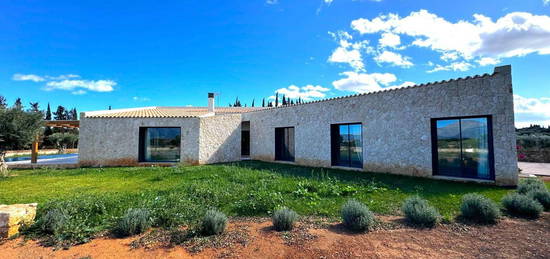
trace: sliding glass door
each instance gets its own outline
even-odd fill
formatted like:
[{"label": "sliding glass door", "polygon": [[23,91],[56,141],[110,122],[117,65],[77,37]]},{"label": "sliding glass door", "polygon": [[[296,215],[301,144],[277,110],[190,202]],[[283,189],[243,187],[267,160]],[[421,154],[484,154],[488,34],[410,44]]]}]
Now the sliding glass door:
[{"label": "sliding glass door", "polygon": [[361,123],[355,123],[353,124],[339,124],[331,125],[331,143],[332,165],[339,166],[362,168],[362,142]]},{"label": "sliding glass door", "polygon": [[434,174],[438,175],[484,179],[494,179],[493,164],[491,125],[491,117],[487,116],[481,117],[468,117],[458,118],[432,119],[432,131]]}]

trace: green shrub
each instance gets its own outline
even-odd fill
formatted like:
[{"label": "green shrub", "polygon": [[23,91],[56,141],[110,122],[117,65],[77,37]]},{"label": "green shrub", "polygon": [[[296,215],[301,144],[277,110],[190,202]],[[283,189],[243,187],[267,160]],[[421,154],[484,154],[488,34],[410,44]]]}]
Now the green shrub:
[{"label": "green shrub", "polygon": [[372,229],[374,225],[375,221],[374,214],[370,211],[366,205],[355,200],[351,199],[346,202],[343,206],[341,212],[342,219],[345,226],[351,230],[356,231],[367,231]]},{"label": "green shrub", "polygon": [[502,199],[502,203],[507,212],[511,215],[515,216],[528,218],[535,219],[539,217],[543,210],[543,206],[538,202],[530,198],[525,195],[523,195],[516,193],[511,193],[506,196]]},{"label": "green shrub", "polygon": [[69,218],[66,211],[58,208],[54,208],[46,212],[46,214],[38,220],[36,224],[43,233],[56,235],[56,233],[60,233],[62,231],[63,227],[67,222]]},{"label": "green shrub", "polygon": [[549,211],[550,209],[550,192],[546,191],[539,190],[535,190],[530,192],[526,195],[532,199],[539,202],[544,208],[545,211]]},{"label": "green shrub", "polygon": [[533,177],[530,178],[522,179],[519,183],[517,187],[517,192],[520,194],[526,194],[532,191],[538,190],[542,190],[546,191],[547,190],[545,185],[544,182],[537,178]]},{"label": "green shrub", "polygon": [[281,193],[267,190],[259,190],[248,193],[246,198],[240,200],[235,203],[235,210],[239,215],[244,216],[253,216],[270,214],[273,210],[275,208],[283,203],[283,198]]},{"label": "green shrub", "polygon": [[418,196],[414,196],[407,199],[404,203],[402,207],[402,211],[405,216],[407,221],[412,225],[424,227],[433,227],[438,221],[440,217],[439,213],[434,207],[430,206],[428,202]]},{"label": "green shrub", "polygon": [[292,230],[294,224],[298,217],[298,214],[294,211],[285,207],[278,209],[273,213],[272,220],[274,227],[277,231],[287,231]]},{"label": "green shrub", "polygon": [[212,209],[207,211],[202,221],[201,232],[205,235],[217,235],[223,233],[225,229],[227,222],[227,218],[224,213]]},{"label": "green shrub", "polygon": [[499,209],[495,203],[491,200],[479,194],[468,194],[464,195],[460,209],[462,218],[469,221],[485,224],[492,224],[496,223],[500,215]]},{"label": "green shrub", "polygon": [[118,220],[114,228],[113,232],[118,236],[123,237],[130,236],[142,233],[152,226],[152,221],[149,210],[145,209],[128,209],[126,213]]}]

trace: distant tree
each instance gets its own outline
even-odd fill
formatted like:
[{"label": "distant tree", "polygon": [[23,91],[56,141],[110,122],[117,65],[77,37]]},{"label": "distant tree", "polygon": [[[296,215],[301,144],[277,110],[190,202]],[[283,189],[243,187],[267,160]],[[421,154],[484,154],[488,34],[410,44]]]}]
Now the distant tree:
[{"label": "distant tree", "polygon": [[291,105],[294,105],[295,104],[293,98],[290,102]]},{"label": "distant tree", "polygon": [[67,120],[67,112],[64,106],[59,105],[56,112],[53,113],[55,121],[56,120]]},{"label": "distant tree", "polygon": [[13,108],[18,110],[22,110],[23,108],[23,107],[22,103],[21,98],[17,98],[15,102],[14,101],[14,105]]},{"label": "distant tree", "polygon": [[283,93],[282,100],[282,104],[283,106],[287,105],[287,103],[285,95]]},{"label": "distant tree", "polygon": [[7,101],[5,97],[0,95],[0,109],[4,109],[7,108]]},{"label": "distant tree", "polygon": [[7,167],[4,161],[6,151],[11,150],[24,149],[28,147],[37,136],[40,131],[42,123],[42,113],[38,112],[24,111],[15,107],[12,108],[0,109],[0,133],[0,176],[7,176],[8,172]]},{"label": "distant tree", "polygon": [[278,91],[277,93],[276,91],[275,102],[275,107],[277,107],[279,103]]},{"label": "distant tree", "polygon": [[265,107],[265,98],[263,98],[262,101],[262,107]]},{"label": "distant tree", "polygon": [[71,111],[71,120],[78,120],[78,114],[76,108],[73,108]]},{"label": "distant tree", "polygon": [[255,106],[255,100],[254,97],[251,105],[251,107],[253,107]]},{"label": "distant tree", "polygon": [[30,111],[33,112],[40,112],[39,107],[39,103],[37,102],[32,102],[28,103],[30,104]]},{"label": "distant tree", "polygon": [[50,107],[50,105],[48,102],[47,109],[45,115],[45,120],[50,120],[52,119],[52,115]]},{"label": "distant tree", "polygon": [[54,143],[57,148],[59,153],[64,154],[67,147],[74,147],[75,144],[78,140],[78,136],[74,134],[66,133],[55,133],[50,136],[50,140]]},{"label": "distant tree", "polygon": [[270,101],[267,106],[268,107],[273,107],[273,102]]},{"label": "distant tree", "polygon": [[242,107],[242,105],[239,99],[237,98],[239,97],[237,97],[233,105],[233,107]]}]

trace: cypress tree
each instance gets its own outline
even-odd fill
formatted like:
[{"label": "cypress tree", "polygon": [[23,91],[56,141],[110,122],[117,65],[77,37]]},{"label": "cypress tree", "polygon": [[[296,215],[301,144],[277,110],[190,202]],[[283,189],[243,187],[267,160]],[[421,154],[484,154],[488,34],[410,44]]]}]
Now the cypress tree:
[{"label": "cypress tree", "polygon": [[262,101],[262,107],[265,107],[265,98],[263,98]]},{"label": "cypress tree", "polygon": [[255,100],[254,97],[251,105],[251,107],[253,107],[255,106]]},{"label": "cypress tree", "polygon": [[278,107],[279,102],[278,98],[279,100],[278,93],[279,92],[276,92],[275,103],[275,107]]},{"label": "cypress tree", "polygon": [[48,104],[45,116],[45,120],[50,120],[52,119],[52,115],[50,107],[50,106],[49,102]]}]

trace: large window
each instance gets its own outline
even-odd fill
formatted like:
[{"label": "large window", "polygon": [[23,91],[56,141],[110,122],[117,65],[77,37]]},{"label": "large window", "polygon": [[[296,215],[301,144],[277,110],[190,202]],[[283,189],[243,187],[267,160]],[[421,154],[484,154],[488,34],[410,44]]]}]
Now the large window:
[{"label": "large window", "polygon": [[492,144],[492,124],[490,116],[481,116],[479,117],[472,117],[432,119],[432,134],[434,174],[448,176],[485,179],[494,179]]},{"label": "large window", "polygon": [[275,160],[286,161],[294,161],[295,157],[294,138],[294,127],[287,127],[283,128],[275,128]]},{"label": "large window", "polygon": [[341,166],[362,168],[362,128],[360,123],[356,123],[352,124],[337,124],[331,125],[331,145],[332,165],[337,166]]},{"label": "large window", "polygon": [[139,160],[143,162],[180,162],[180,152],[181,130],[180,128],[140,128],[140,140],[139,138],[140,151]]}]

